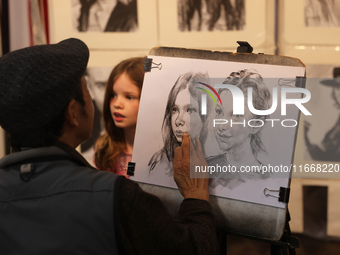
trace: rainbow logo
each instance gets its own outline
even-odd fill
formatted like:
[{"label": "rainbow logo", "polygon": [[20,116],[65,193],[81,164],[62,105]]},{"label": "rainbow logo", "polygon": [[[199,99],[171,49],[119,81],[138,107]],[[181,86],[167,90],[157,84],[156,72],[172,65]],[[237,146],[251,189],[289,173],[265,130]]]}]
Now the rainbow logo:
[{"label": "rainbow logo", "polygon": [[[217,92],[214,88],[207,84],[200,82],[195,82],[198,83],[207,87],[216,95],[219,100],[220,104],[222,105],[221,99],[220,98]],[[213,95],[212,94],[212,93],[205,89],[203,89],[205,88],[195,87],[202,90],[206,92],[213,100],[215,104],[216,105],[217,105],[216,101]]]}]

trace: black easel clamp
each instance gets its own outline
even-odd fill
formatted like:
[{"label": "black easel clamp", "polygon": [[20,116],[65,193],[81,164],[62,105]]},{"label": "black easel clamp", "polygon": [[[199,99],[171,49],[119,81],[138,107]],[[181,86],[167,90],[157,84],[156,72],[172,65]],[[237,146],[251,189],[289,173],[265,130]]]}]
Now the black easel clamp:
[{"label": "black easel clamp", "polygon": [[296,76],[296,83],[295,87],[300,88],[305,88],[306,86],[306,77],[300,76]]},{"label": "black easel clamp", "polygon": [[134,176],[135,167],[135,163],[133,162],[129,162],[128,164],[127,171],[127,175],[132,176]]},{"label": "black easel clamp", "polygon": [[[143,70],[145,71],[143,72],[150,72],[152,68],[158,68],[160,71],[162,68],[162,64],[160,63],[156,64],[158,63],[151,62],[154,60],[151,58],[145,58]],[[156,66],[151,66],[154,65]]]},{"label": "black easel clamp", "polygon": [[244,41],[238,41],[236,42],[240,45],[237,49],[237,52],[250,53],[252,53],[253,49],[253,48],[248,42]]},{"label": "black easel clamp", "polygon": [[[267,196],[277,197],[279,202],[288,203],[289,199],[290,192],[290,188],[280,187],[280,189],[278,190],[273,190],[266,188],[264,190],[264,195]],[[271,192],[279,192],[279,195],[275,195],[268,193]]]}]

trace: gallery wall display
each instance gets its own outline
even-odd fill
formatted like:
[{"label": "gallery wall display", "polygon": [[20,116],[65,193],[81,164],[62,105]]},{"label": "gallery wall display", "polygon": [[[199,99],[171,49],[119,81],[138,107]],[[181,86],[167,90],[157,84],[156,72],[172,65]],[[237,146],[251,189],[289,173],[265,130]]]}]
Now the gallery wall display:
[{"label": "gallery wall display", "polygon": [[[305,155],[305,161],[320,161],[331,163],[335,166],[336,163],[340,162],[340,121],[339,117],[340,107],[340,81],[337,80],[340,76],[340,61],[338,65],[307,65],[306,67],[308,80],[307,83],[309,90],[314,96],[306,105],[314,115],[310,116],[305,116],[304,125]],[[334,169],[332,171],[338,171],[340,170]]]},{"label": "gallery wall display", "polygon": [[[301,115],[294,160],[294,164],[298,166],[308,164],[320,165],[328,168],[339,164],[340,160],[335,149],[326,152],[329,148],[329,135],[336,144],[337,138],[337,123],[339,116],[339,112],[337,100],[337,88],[340,87],[336,79],[340,65],[340,52],[338,47],[328,46],[293,46],[287,45],[280,48],[280,55],[287,56],[293,56],[304,62],[306,66],[306,87],[311,93],[311,100],[306,103],[306,108],[311,111],[312,116],[307,116]],[[300,178],[339,178],[340,172],[332,170],[323,172],[299,171],[293,173],[293,177]]]},{"label": "gallery wall display", "polygon": [[331,1],[325,0],[288,0],[284,1],[279,1],[279,14],[280,18],[279,35],[280,44],[305,45],[318,45],[322,46],[329,45],[338,45],[340,38],[340,0],[335,0]]},{"label": "gallery wall display", "polygon": [[153,47],[157,44],[157,37],[156,0],[119,0],[115,6],[111,6],[110,2],[99,0],[93,1],[91,6],[82,5],[80,0],[66,0],[62,1],[54,0],[49,0],[49,18],[51,33],[51,43],[56,43],[66,38],[73,37],[83,40],[91,50],[120,49],[141,49]]},{"label": "gallery wall display", "polygon": [[[339,207],[337,202],[339,189],[339,179],[340,175],[334,167],[340,166],[340,158],[336,161],[331,160],[334,155],[336,155],[336,150],[325,157],[325,152],[329,146],[327,141],[329,136],[333,136],[333,141],[337,143],[336,135],[337,123],[339,116],[339,111],[335,98],[332,94],[338,86],[331,86],[336,84],[334,78],[338,67],[340,67],[340,48],[337,44],[331,45],[326,45],[327,39],[325,43],[312,45],[304,41],[303,44],[296,45],[282,44],[279,45],[279,55],[286,56],[291,56],[299,59],[306,64],[306,78],[307,76],[306,88],[311,91],[311,100],[306,105],[307,109],[311,110],[312,116],[300,116],[300,122],[294,159],[294,165],[299,166],[306,166],[306,171],[297,171],[292,174],[291,188],[290,211],[292,217],[291,226],[293,232],[303,232],[303,220],[304,216],[303,211],[303,196],[302,191],[304,185],[324,186],[328,187],[327,228],[327,234],[330,236],[340,236],[339,213]],[[340,28],[330,27],[323,27],[310,24],[308,28],[320,31],[335,30]],[[313,153],[316,149],[321,151],[321,158]],[[339,33],[335,33],[326,38],[338,38]],[[316,171],[317,167],[325,170],[325,172]],[[314,172],[309,171],[311,166],[315,168]],[[297,37],[293,40],[301,40],[302,37]],[[294,1],[298,7],[298,1]],[[333,81],[331,85],[328,81]],[[327,172],[329,170],[333,172]]]},{"label": "gallery wall display", "polygon": [[262,0],[246,0],[200,1],[174,0],[172,1],[159,1],[159,23],[160,45],[165,46],[191,48],[202,48],[206,49],[217,48],[234,48],[237,41],[247,41],[255,48],[267,45],[274,45],[274,15],[275,9],[272,1]]},{"label": "gallery wall display", "polygon": [[[340,63],[338,65],[331,64],[325,65],[306,64],[306,70],[307,74],[306,87],[311,93],[311,100],[305,104],[306,108],[311,112],[312,116],[306,116],[302,115],[300,119],[300,125],[294,164],[297,166],[301,166],[305,169],[298,168],[297,172],[293,173],[295,177],[308,178],[340,178],[340,161],[339,142],[340,138],[339,131],[339,119],[340,99],[339,95],[340,89],[340,82],[336,79],[339,77]],[[315,166],[312,168],[309,166]]]}]

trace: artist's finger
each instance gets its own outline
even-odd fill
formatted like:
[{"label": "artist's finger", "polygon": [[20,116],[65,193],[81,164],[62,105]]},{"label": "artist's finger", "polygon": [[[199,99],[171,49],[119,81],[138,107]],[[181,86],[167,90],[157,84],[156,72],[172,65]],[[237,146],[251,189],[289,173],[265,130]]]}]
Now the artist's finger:
[{"label": "artist's finger", "polygon": [[196,139],[192,140],[191,138],[190,140],[190,146],[191,152],[190,150],[190,155],[191,159],[190,157],[191,162],[195,161],[198,157],[199,159],[197,152],[196,147],[195,143],[196,145]]},{"label": "artist's finger", "polygon": [[174,154],[174,168],[181,168],[182,160],[182,149],[181,147],[177,147],[176,149],[175,147]]},{"label": "artist's finger", "polygon": [[182,146],[182,155],[184,159],[187,158],[191,159],[190,158],[190,136],[188,134],[184,133],[182,137],[182,143],[181,148]]},{"label": "artist's finger", "polygon": [[199,158],[204,157],[202,146],[200,142],[198,137],[197,136],[195,140],[196,146],[196,154]]}]

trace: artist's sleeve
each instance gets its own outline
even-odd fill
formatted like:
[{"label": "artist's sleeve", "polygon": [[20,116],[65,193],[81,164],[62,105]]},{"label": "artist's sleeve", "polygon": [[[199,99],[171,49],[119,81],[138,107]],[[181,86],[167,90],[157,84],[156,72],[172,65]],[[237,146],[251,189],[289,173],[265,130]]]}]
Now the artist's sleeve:
[{"label": "artist's sleeve", "polygon": [[218,254],[218,248],[216,235],[215,222],[209,202],[195,199],[187,199],[182,202],[179,213],[180,217],[179,221],[174,220],[157,197],[142,191],[138,185],[130,180],[122,180],[120,188],[119,203],[119,207],[118,211],[119,215],[119,240],[125,254],[183,254],[187,255],[192,254]]}]

